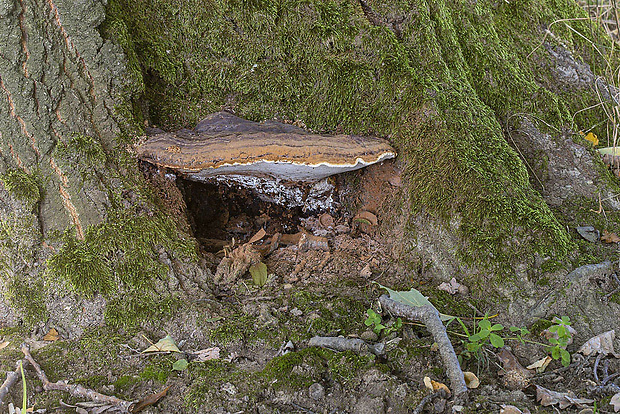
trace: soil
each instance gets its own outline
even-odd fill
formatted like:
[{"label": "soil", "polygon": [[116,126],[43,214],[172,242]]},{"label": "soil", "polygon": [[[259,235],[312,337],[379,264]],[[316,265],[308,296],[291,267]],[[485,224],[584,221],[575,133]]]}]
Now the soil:
[{"label": "soil", "polygon": [[[393,329],[397,320],[379,309],[377,299],[383,292],[379,284],[397,289],[407,279],[405,290],[413,286],[428,296],[440,311],[458,312],[469,329],[473,328],[471,317],[494,311],[492,306],[468,293],[451,294],[437,289],[441,274],[406,268],[401,260],[402,249],[394,249],[405,227],[396,225],[399,207],[395,202],[403,181],[398,163],[388,162],[333,178],[337,207],[329,211],[289,210],[265,201],[247,189],[233,186],[195,183],[145,165],[145,174],[171,210],[186,215],[186,225],[201,243],[203,266],[215,274],[221,261],[239,246],[247,246],[251,237],[264,228],[266,235],[251,245],[259,249],[270,244],[275,234],[303,233],[327,240],[328,250],[321,245],[283,244],[261,256],[269,271],[265,285],[256,287],[248,271],[232,282],[214,287],[210,296],[185,298],[184,310],[162,325],[154,320],[140,331],[117,331],[106,326],[88,332],[76,341],[43,341],[47,325],[32,335],[33,354],[53,381],[65,379],[106,394],[134,401],[170,387],[164,399],[143,411],[149,413],[408,413],[417,408],[423,397],[432,393],[422,385],[424,377],[446,383],[441,357],[434,349],[432,338],[421,324],[406,321],[401,328]],[[456,351],[461,357],[463,370],[475,372],[483,385],[471,391],[465,409],[440,396],[425,405],[424,412],[498,412],[504,404],[535,412],[545,412],[537,402],[534,384],[559,392],[573,391],[579,397],[596,399],[600,412],[606,412],[611,391],[602,386],[602,380],[620,369],[613,356],[600,359],[597,381],[594,376],[595,357],[584,358],[576,355],[568,368],[553,360],[545,373],[515,378],[514,367],[501,366],[498,350],[488,344],[476,353],[466,351],[462,329],[454,321],[448,328]],[[378,355],[307,347],[308,339],[316,335],[355,338],[384,343],[385,353]],[[76,404],[81,400],[56,392],[41,392],[40,383],[28,374],[29,404],[55,413],[65,404]],[[546,347],[507,339],[508,347],[524,367],[546,355]],[[144,355],[139,352],[167,334],[171,335],[184,353],[169,355]],[[22,335],[19,330],[5,331],[9,343],[3,363],[7,371],[20,356],[17,339]],[[220,359],[193,363],[192,352],[211,347],[220,348]],[[386,328],[376,334],[365,322],[369,308],[379,313]],[[539,336],[545,325],[537,324],[525,338],[543,344],[545,340]],[[190,361],[187,370],[174,371],[173,362],[184,357]],[[22,400],[17,386],[9,398],[15,402]],[[570,406],[566,411],[579,411],[580,406]]]}]

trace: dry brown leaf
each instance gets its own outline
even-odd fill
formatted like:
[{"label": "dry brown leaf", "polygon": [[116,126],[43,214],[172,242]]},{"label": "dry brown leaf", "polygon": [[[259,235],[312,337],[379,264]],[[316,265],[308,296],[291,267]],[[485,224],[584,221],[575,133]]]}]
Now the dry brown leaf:
[{"label": "dry brown leaf", "polygon": [[152,405],[156,403],[165,396],[170,386],[169,386],[160,392],[155,394],[152,394],[141,400],[131,407],[130,412],[132,413],[136,413],[142,410],[147,407]]},{"label": "dry brown leaf", "polygon": [[472,389],[478,388],[479,384],[480,386],[480,382],[479,380],[475,374],[471,372],[464,372],[464,378],[467,388]]},{"label": "dry brown leaf", "polygon": [[516,390],[526,388],[530,383],[530,379],[533,375],[533,373],[522,366],[517,359],[511,352],[504,348],[497,354],[498,359],[502,362],[503,370],[498,374],[502,375],[502,381],[503,385],[510,389]]},{"label": "dry brown leaf", "polygon": [[616,393],[611,399],[609,404],[613,406],[614,408],[614,412],[616,412],[620,411],[620,393]]},{"label": "dry brown leaf", "polygon": [[440,290],[443,290],[451,294],[461,293],[462,294],[467,294],[469,289],[465,286],[461,284],[454,278],[453,278],[448,282],[444,282],[440,284],[437,288]]},{"label": "dry brown leaf", "polygon": [[526,367],[526,368],[530,370],[534,370],[535,369],[538,373],[542,373],[553,359],[549,356],[547,356],[533,363]]},{"label": "dry brown leaf", "polygon": [[527,409],[523,410],[523,411],[516,407],[517,406],[510,405],[506,405],[502,404],[501,407],[500,414],[530,414],[530,411]]},{"label": "dry brown leaf", "polygon": [[361,211],[355,216],[353,220],[356,221],[376,226],[378,225],[378,220],[376,215],[368,211]]},{"label": "dry brown leaf", "polygon": [[593,354],[593,353],[598,354],[606,355],[611,354],[616,356],[614,349],[615,329],[607,332],[600,334],[590,339],[579,348],[578,352],[579,352],[586,356]]},{"label": "dry brown leaf", "polygon": [[440,382],[436,381],[433,380],[428,377],[424,377],[424,385],[428,388],[434,391],[438,391],[442,389],[445,390],[448,395],[452,395],[448,387],[444,384]]},{"label": "dry brown leaf", "polygon": [[5,341],[1,343],[0,344],[0,350],[6,348],[10,343],[9,341]]},{"label": "dry brown leaf", "polygon": [[324,213],[320,215],[318,220],[319,220],[320,225],[325,228],[328,229],[334,228],[335,222],[333,218],[330,214],[326,213]]},{"label": "dry brown leaf", "polygon": [[58,332],[55,328],[51,328],[48,332],[43,338],[44,341],[56,341],[61,338]]},{"label": "dry brown leaf", "polygon": [[251,244],[256,242],[260,240],[266,235],[266,232],[263,227],[247,242]]},{"label": "dry brown leaf", "polygon": [[197,351],[191,354],[196,358],[192,362],[203,362],[214,359],[219,359],[220,355],[220,347],[215,347],[213,348],[209,348]]},{"label": "dry brown leaf", "polygon": [[620,242],[620,237],[618,237],[615,233],[611,233],[605,230],[603,230],[600,240],[606,243],[616,243]]},{"label": "dry brown leaf", "polygon": [[573,405],[580,407],[586,404],[590,404],[594,402],[594,400],[577,398],[572,392],[562,393],[549,390],[540,386],[536,385],[537,394],[536,399],[539,402],[544,406],[548,406],[558,404],[560,409],[563,409]]}]

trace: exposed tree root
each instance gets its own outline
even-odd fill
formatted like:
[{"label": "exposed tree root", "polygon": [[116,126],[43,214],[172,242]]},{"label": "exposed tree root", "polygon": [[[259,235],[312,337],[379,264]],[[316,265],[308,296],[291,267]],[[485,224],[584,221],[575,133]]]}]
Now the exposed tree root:
[{"label": "exposed tree root", "polygon": [[367,344],[364,340],[356,338],[326,337],[314,336],[316,337],[311,338],[308,344],[310,346],[316,346],[330,349],[338,351],[346,351],[348,350],[362,354],[372,353],[376,355],[383,355],[384,344],[380,343],[376,344]]},{"label": "exposed tree root", "polygon": [[447,375],[450,381],[451,389],[455,396],[455,400],[461,403],[467,401],[467,387],[464,379],[464,375],[453,347],[447,335],[445,327],[442,322],[438,310],[431,306],[413,307],[390,299],[387,295],[382,295],[379,300],[383,308],[387,310],[394,315],[423,323],[431,334],[438,346],[439,351],[445,366]]}]

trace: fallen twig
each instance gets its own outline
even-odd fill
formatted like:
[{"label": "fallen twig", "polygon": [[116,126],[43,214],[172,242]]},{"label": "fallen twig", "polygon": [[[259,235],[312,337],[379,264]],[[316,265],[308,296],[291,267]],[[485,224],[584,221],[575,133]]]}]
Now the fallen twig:
[{"label": "fallen twig", "polygon": [[427,329],[432,335],[438,346],[439,351],[446,369],[447,375],[450,381],[451,387],[457,401],[464,402],[467,400],[467,387],[464,379],[464,375],[453,347],[447,335],[446,329],[441,320],[438,310],[432,306],[412,307],[391,299],[386,295],[382,295],[379,300],[383,308],[395,315],[416,321],[423,322]]},{"label": "fallen twig", "polygon": [[384,343],[372,344],[367,344],[364,340],[357,338],[326,337],[315,336],[309,340],[308,346],[319,346],[317,347],[327,348],[338,351],[352,351],[361,354],[365,354],[372,353],[376,355],[382,355],[384,350]]},{"label": "fallen twig", "polygon": [[17,366],[16,370],[7,374],[7,378],[0,387],[0,405],[6,396],[9,392],[11,387],[17,382],[17,380],[21,378],[21,370],[23,366],[25,368],[29,361],[22,360],[17,362]]},{"label": "fallen twig", "polygon": [[122,400],[115,397],[105,395],[76,384],[69,384],[63,381],[53,383],[49,381],[45,373],[31,355],[28,344],[23,343],[21,348],[26,360],[32,365],[43,385],[44,391],[58,390],[70,393],[73,397],[84,398],[96,402],[114,406],[118,410],[123,413],[131,413],[136,412],[133,410],[135,403],[133,402]]},{"label": "fallen twig", "polygon": [[448,397],[447,392],[443,389],[441,389],[436,392],[428,395],[421,400],[417,407],[413,410],[412,414],[420,414],[428,403],[438,398],[446,398]]}]

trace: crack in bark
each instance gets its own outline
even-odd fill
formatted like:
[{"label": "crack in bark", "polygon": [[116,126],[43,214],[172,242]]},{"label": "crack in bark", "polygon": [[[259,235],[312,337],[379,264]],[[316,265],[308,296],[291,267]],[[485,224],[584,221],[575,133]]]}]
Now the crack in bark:
[{"label": "crack in bark", "polygon": [[28,61],[30,57],[30,54],[27,46],[28,36],[25,25],[25,20],[26,6],[24,0],[20,0],[21,10],[19,17],[19,24],[22,35],[21,36],[21,42],[22,50],[25,56],[25,58],[22,64],[22,69],[26,78],[30,78],[27,66]]},{"label": "crack in bark", "polygon": [[24,120],[16,113],[15,106],[12,96],[10,92],[4,83],[0,76],[0,88],[5,92],[9,106],[11,116],[19,123],[22,132],[25,136],[29,138],[31,142],[31,146],[37,157],[37,163],[40,158],[41,154],[36,144],[35,138],[28,132],[26,124]]}]

